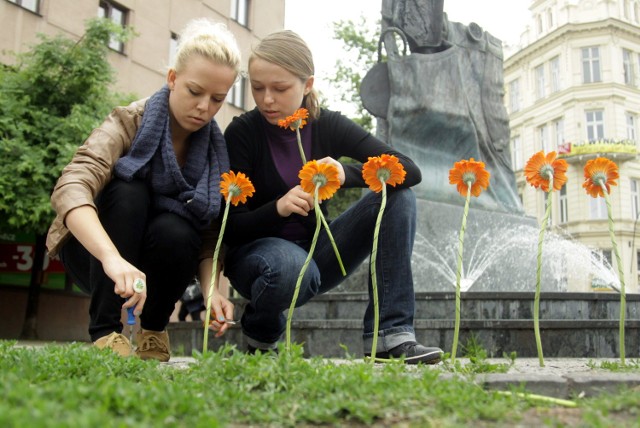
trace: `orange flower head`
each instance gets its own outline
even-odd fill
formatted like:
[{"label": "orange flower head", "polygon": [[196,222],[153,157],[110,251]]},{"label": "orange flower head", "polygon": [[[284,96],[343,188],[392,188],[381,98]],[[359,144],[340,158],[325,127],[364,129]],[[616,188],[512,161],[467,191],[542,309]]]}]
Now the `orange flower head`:
[{"label": "orange flower head", "polygon": [[381,192],[383,183],[388,184],[395,187],[397,184],[401,184],[405,180],[406,172],[396,156],[387,154],[382,154],[381,156],[375,157],[369,157],[367,162],[363,166],[362,174],[365,182],[373,192]]},{"label": "orange flower head", "polygon": [[252,183],[244,173],[240,172],[236,174],[232,171],[228,173],[224,173],[221,175],[222,179],[220,186],[221,192],[226,202],[228,203],[230,197],[232,205],[236,206],[240,203],[246,203],[248,197],[251,197],[255,191],[255,189]]},{"label": "orange flower head", "polygon": [[474,158],[470,158],[469,160],[462,160],[454,163],[454,167],[449,172],[449,183],[457,185],[457,190],[462,196],[466,197],[469,189],[469,184],[471,187],[471,195],[478,197],[482,191],[487,189],[489,185],[490,174],[485,168],[484,162],[474,160]]},{"label": "orange flower head", "polygon": [[319,185],[318,192],[319,201],[330,199],[340,186],[340,182],[338,176],[338,170],[334,165],[322,163],[313,160],[306,163],[300,171],[298,176],[301,180],[301,187],[306,193],[314,194],[316,185]]},{"label": "orange flower head", "polygon": [[606,188],[607,194],[610,194],[610,185],[616,185],[618,184],[614,181],[619,178],[618,167],[613,161],[603,157],[598,157],[587,162],[584,168],[584,175],[585,179],[583,186],[589,195],[595,198],[599,196],[604,197],[604,188]]},{"label": "orange flower head", "polygon": [[289,128],[294,131],[298,129],[302,129],[304,125],[308,124],[306,120],[309,116],[308,110],[304,108],[299,108],[301,109],[296,110],[292,115],[283,120],[278,120],[278,126],[285,128]]},{"label": "orange flower head", "polygon": [[526,180],[529,184],[536,188],[541,188],[544,192],[549,192],[549,179],[553,176],[553,190],[560,190],[567,180],[566,173],[568,166],[567,162],[563,159],[556,159],[556,151],[549,152],[545,157],[544,151],[541,151],[534,154],[527,163],[524,169]]}]

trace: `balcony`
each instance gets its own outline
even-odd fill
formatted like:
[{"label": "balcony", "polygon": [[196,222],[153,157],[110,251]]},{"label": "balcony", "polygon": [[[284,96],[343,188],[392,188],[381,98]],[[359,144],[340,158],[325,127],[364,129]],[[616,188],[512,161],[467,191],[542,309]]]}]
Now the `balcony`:
[{"label": "balcony", "polygon": [[582,163],[588,160],[600,157],[606,157],[614,161],[620,162],[635,159],[638,152],[636,141],[627,139],[623,140],[602,139],[600,140],[594,140],[578,143],[573,143],[569,142],[558,145],[558,157],[564,159],[569,163]]}]

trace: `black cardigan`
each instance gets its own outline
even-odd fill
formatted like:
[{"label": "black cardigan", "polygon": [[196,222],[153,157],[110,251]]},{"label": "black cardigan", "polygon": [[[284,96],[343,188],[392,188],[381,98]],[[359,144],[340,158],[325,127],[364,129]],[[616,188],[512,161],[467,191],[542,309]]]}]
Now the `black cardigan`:
[{"label": "black cardigan", "polygon": [[[247,202],[236,207],[231,206],[224,236],[224,242],[232,246],[252,241],[262,237],[277,236],[279,229],[289,220],[277,214],[276,201],[290,190],[280,176],[272,159],[264,128],[265,120],[257,108],[231,120],[225,131],[225,138],[229,154],[231,171],[245,173],[255,186],[255,193]],[[407,174],[404,182],[395,188],[408,188],[421,182],[421,172],[417,165],[409,158],[393,149],[338,112],[322,109],[319,117],[312,121],[311,159],[319,159],[329,156],[337,160],[341,157],[348,157],[360,162],[356,164],[343,164],[345,175],[345,182],[342,188],[367,187],[362,176],[362,164],[372,157],[388,154],[398,157]],[[306,226],[311,240],[315,226],[315,217],[311,211],[307,217],[298,216]],[[321,206],[325,214],[327,201],[324,201]],[[387,189],[392,192],[393,187]]]}]

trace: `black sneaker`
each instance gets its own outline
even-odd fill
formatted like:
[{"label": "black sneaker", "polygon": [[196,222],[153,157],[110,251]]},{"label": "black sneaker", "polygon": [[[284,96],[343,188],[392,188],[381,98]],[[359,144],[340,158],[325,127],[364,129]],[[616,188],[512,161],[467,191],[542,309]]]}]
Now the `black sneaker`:
[{"label": "black sneaker", "polygon": [[[380,363],[393,358],[398,359],[404,357],[405,364],[417,364],[421,363],[426,364],[436,364],[440,362],[442,357],[443,352],[440,348],[434,347],[426,347],[414,341],[408,341],[397,346],[386,352],[382,352],[376,353],[376,361],[381,360]],[[365,353],[365,357],[370,357],[371,353]]]},{"label": "black sneaker", "polygon": [[278,355],[279,350],[276,348],[263,349],[254,347],[250,345],[247,345],[247,354],[249,354],[253,355],[259,352],[262,354],[267,354]]}]

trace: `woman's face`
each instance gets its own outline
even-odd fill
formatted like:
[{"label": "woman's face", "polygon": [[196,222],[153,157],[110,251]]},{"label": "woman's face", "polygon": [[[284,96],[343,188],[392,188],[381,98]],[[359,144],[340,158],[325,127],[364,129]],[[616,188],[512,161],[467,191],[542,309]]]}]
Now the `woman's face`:
[{"label": "woman's face", "polygon": [[249,65],[249,73],[253,98],[259,110],[269,123],[276,125],[280,121],[293,114],[302,104],[303,97],[311,91],[313,84],[313,75],[304,81],[284,68],[259,58],[254,58]]},{"label": "woman's face", "polygon": [[220,109],[228,93],[236,78],[236,73],[231,67],[214,62],[200,55],[193,55],[186,63],[182,70],[178,72],[172,69],[168,72],[167,81],[170,91],[169,104],[171,119],[172,133],[184,133],[189,134],[198,130],[208,123]]}]

